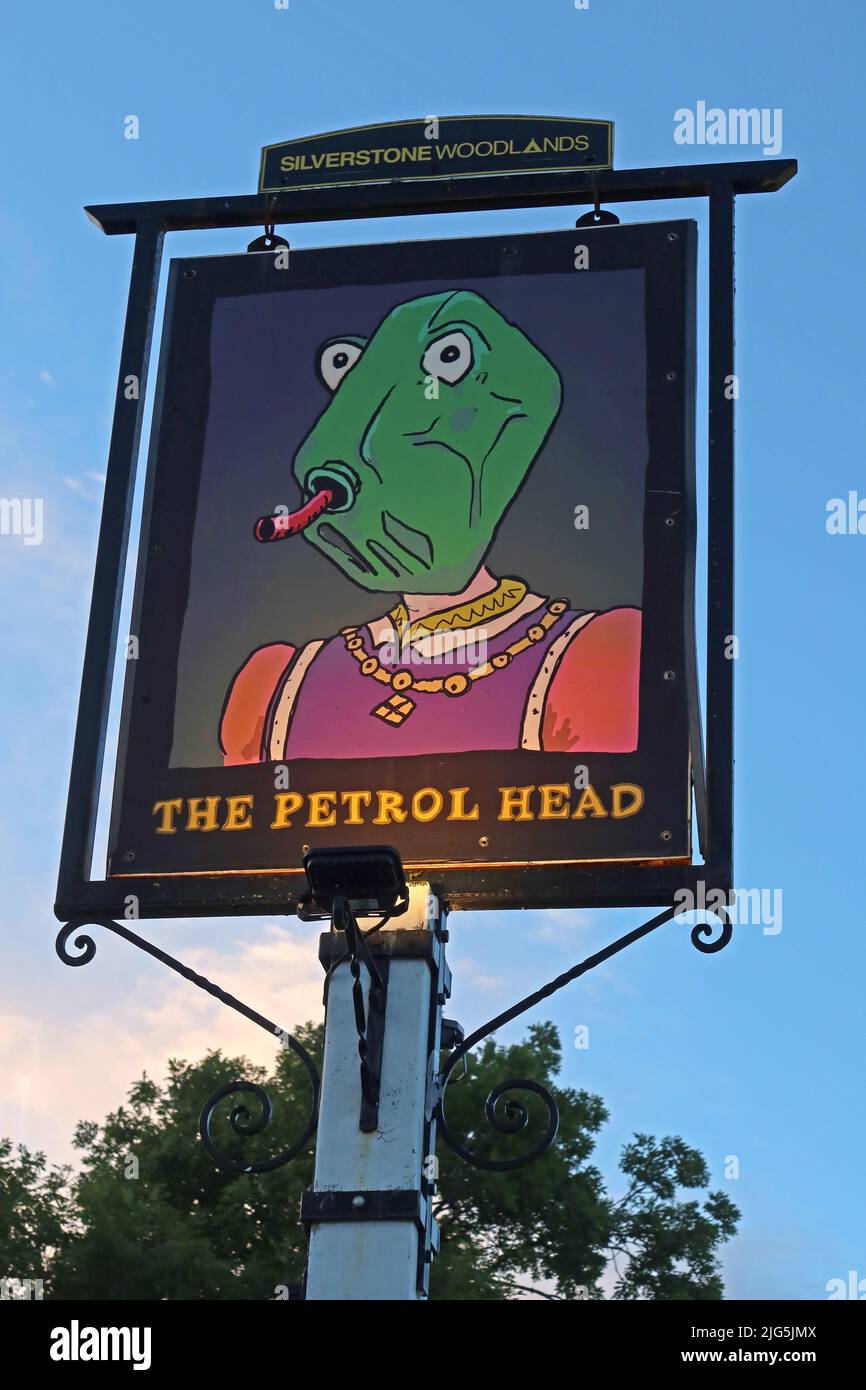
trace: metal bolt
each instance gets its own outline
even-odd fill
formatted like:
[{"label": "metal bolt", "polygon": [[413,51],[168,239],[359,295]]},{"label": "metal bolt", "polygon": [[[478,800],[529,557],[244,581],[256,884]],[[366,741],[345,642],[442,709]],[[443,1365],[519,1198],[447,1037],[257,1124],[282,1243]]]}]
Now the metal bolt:
[{"label": "metal bolt", "polygon": [[677,377],[677,373],[672,370],[666,373],[666,380],[670,382],[675,381]]},{"label": "metal bolt", "polygon": [[190,279],[195,277],[196,273],[195,269],[189,267],[184,270],[183,274],[185,279]]},{"label": "metal bolt", "polygon": [[672,670],[666,670],[664,673],[664,681],[673,681],[676,677],[676,673]]},{"label": "metal bolt", "polygon": [[670,242],[674,242],[678,240],[678,234],[674,232],[667,233],[667,240]]},{"label": "metal bolt", "polygon": [[362,1208],[365,1204],[365,1197],[359,1194],[352,1197],[352,1208]]},{"label": "metal bolt", "polygon": [[478,843],[481,848],[487,848],[489,845],[489,837],[485,836],[481,836]]},{"label": "metal bolt", "polygon": [[662,841],[669,842],[672,838],[672,832],[666,830],[660,833],[660,838]]},{"label": "metal bolt", "polygon": [[667,517],[665,520],[665,525],[671,529],[675,524],[675,517]]},{"label": "metal bolt", "polygon": [[133,862],[136,856],[135,851],[131,850],[124,851],[123,858],[124,862]]}]

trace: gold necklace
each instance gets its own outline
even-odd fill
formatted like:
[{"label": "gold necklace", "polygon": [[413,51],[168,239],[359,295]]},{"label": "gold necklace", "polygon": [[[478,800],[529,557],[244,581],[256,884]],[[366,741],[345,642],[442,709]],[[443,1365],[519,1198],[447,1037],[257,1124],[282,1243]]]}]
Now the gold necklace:
[{"label": "gold necklace", "polygon": [[410,640],[416,635],[429,634],[473,627],[492,615],[501,616],[513,610],[524,600],[528,586],[519,578],[503,578],[493,590],[475,599],[410,622],[406,605],[401,601],[391,611],[389,616],[401,641]]},{"label": "gold necklace", "polygon": [[394,694],[369,712],[392,726],[401,726],[417,706],[405,692],[442,693],[452,697],[463,695],[471,689],[473,683],[509,666],[514,657],[540,641],[568,607],[567,600],[557,599],[547,603],[545,613],[537,622],[533,622],[522,636],[488,661],[466,673],[455,673],[451,676],[416,680],[411,671],[405,668],[389,671],[384,668],[377,657],[368,652],[358,628],[350,627],[341,631],[347,649],[358,663],[362,675],[389,686]]}]

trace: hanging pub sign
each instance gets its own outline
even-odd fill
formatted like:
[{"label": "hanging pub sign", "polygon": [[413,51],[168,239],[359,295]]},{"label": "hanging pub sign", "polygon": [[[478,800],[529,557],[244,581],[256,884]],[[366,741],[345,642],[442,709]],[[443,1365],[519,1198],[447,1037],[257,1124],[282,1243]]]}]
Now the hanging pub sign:
[{"label": "hanging pub sign", "polygon": [[600,862],[631,865],[690,862],[690,723],[695,717],[693,591],[693,319],[696,233],[692,221],[519,235],[264,252],[172,261],[134,603],[135,659],[128,661],[108,876],[250,874],[286,874],[288,904],[301,892],[306,847],[393,844],[408,870],[475,884],[482,905],[531,906],[550,897],[544,886]]},{"label": "hanging pub sign", "polygon": [[264,147],[261,154],[259,186],[260,192],[401,180],[446,179],[475,174],[505,174],[611,168],[613,155],[613,122],[563,117],[488,115],[461,117],[427,117],[362,127],[298,138]]}]

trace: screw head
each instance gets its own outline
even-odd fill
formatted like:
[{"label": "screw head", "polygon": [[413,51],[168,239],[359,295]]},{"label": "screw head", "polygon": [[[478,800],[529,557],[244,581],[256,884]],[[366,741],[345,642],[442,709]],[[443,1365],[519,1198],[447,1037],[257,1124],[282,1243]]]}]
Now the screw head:
[{"label": "screw head", "polygon": [[677,375],[676,371],[671,370],[666,373],[666,381],[671,382],[676,381]]},{"label": "screw head", "polygon": [[660,837],[661,841],[669,842],[672,838],[672,833],[668,830],[661,832]]},{"label": "screw head", "polygon": [[665,681],[673,681],[676,677],[676,673],[672,670],[666,670],[663,677]]},{"label": "screw head", "polygon": [[485,848],[489,847],[489,836],[481,836],[478,843],[481,848]]},{"label": "screw head", "polygon": [[365,1204],[365,1200],[364,1196],[358,1194],[353,1196],[351,1204],[353,1208],[362,1208]]},{"label": "screw head", "polygon": [[669,232],[667,235],[667,240],[670,242],[676,242],[678,239],[678,234],[674,232]]}]

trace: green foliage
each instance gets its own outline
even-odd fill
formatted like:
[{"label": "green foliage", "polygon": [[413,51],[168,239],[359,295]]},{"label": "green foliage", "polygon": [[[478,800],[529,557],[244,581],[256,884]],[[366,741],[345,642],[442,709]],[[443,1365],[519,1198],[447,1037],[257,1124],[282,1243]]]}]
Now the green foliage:
[{"label": "green foliage", "polygon": [[64,1167],[49,1167],[44,1153],[33,1153],[21,1144],[14,1150],[10,1139],[0,1139],[0,1277],[13,1281],[39,1280],[48,1281],[56,1248],[61,1245],[71,1227],[73,1216],[68,1195],[69,1169]]},{"label": "green foliage", "polygon": [[703,1156],[676,1136],[658,1140],[640,1133],[624,1149],[620,1166],[631,1181],[623,1198],[612,1207],[611,1248],[618,1266],[620,1257],[625,1257],[625,1267],[617,1283],[615,1297],[628,1299],[693,1300],[722,1299],[723,1293],[717,1261],[718,1246],[735,1234],[740,1212],[723,1191],[707,1193],[703,1203],[678,1199],[678,1189],[694,1190],[706,1187],[710,1176]]},{"label": "green foliage", "polygon": [[[44,1279],[46,1297],[74,1299],[267,1299],[302,1279],[306,1242],[297,1217],[302,1192],[312,1182],[314,1145],[283,1167],[259,1176],[216,1169],[196,1136],[201,1104],[215,1089],[238,1078],[265,1083],[274,1105],[273,1121],[257,1136],[240,1140],[229,1127],[229,1110],[246,1098],[227,1099],[214,1115],[213,1134],[218,1147],[248,1162],[270,1156],[293,1141],[308,1114],[310,1084],[292,1052],[281,1051],[271,1078],[243,1058],[212,1052],[196,1064],[170,1061],[164,1086],[144,1077],[130,1089],[128,1103],[99,1123],[81,1122],[75,1132],[81,1171],[48,1167],[44,1156],[0,1142],[0,1273]],[[442,1250],[431,1277],[431,1296],[438,1300],[503,1300],[532,1289],[552,1298],[602,1297],[600,1279],[613,1260],[618,1271],[615,1298],[717,1299],[723,1296],[717,1254],[735,1232],[739,1213],[723,1192],[705,1193],[709,1175],[703,1157],[680,1139],[638,1135],[623,1151],[622,1168],[629,1186],[614,1202],[592,1160],[595,1138],[608,1116],[600,1097],[556,1085],[562,1050],[554,1024],[530,1027],[527,1038],[506,1048],[488,1040],[448,1089],[447,1112],[451,1133],[473,1151],[495,1159],[530,1149],[546,1121],[543,1102],[531,1092],[510,1092],[499,1101],[498,1113],[508,1118],[510,1101],[525,1104],[528,1122],[523,1132],[509,1136],[491,1130],[484,1116],[485,1097],[506,1076],[538,1081],[553,1091],[562,1118],[556,1144],[529,1169],[494,1174],[469,1166],[440,1143],[437,1213],[442,1229]],[[308,1024],[296,1033],[321,1067],[322,1028]]]},{"label": "green foliage", "polygon": [[553,1081],[561,1066],[561,1046],[554,1024],[534,1024],[525,1040],[504,1049],[488,1039],[471,1062],[469,1076],[449,1083],[446,1106],[449,1129],[470,1150],[489,1158],[508,1158],[533,1147],[533,1137],[543,1133],[547,1114],[542,1101],[531,1092],[510,1092],[499,1101],[498,1114],[510,1099],[524,1104],[529,1118],[523,1134],[498,1136],[484,1120],[484,1101],[491,1088],[510,1076],[544,1083],[555,1097],[561,1114],[557,1142],[530,1168],[491,1174],[466,1163],[443,1144],[438,1149],[440,1200],[437,1213],[443,1230],[442,1254],[431,1279],[432,1298],[453,1298],[447,1273],[453,1258],[457,1280],[473,1279],[471,1298],[508,1298],[511,1286],[539,1279],[554,1284],[560,1298],[574,1298],[579,1288],[593,1286],[604,1269],[608,1211],[601,1176],[589,1162],[595,1136],[608,1116],[602,1101],[588,1092],[556,1087]]}]

